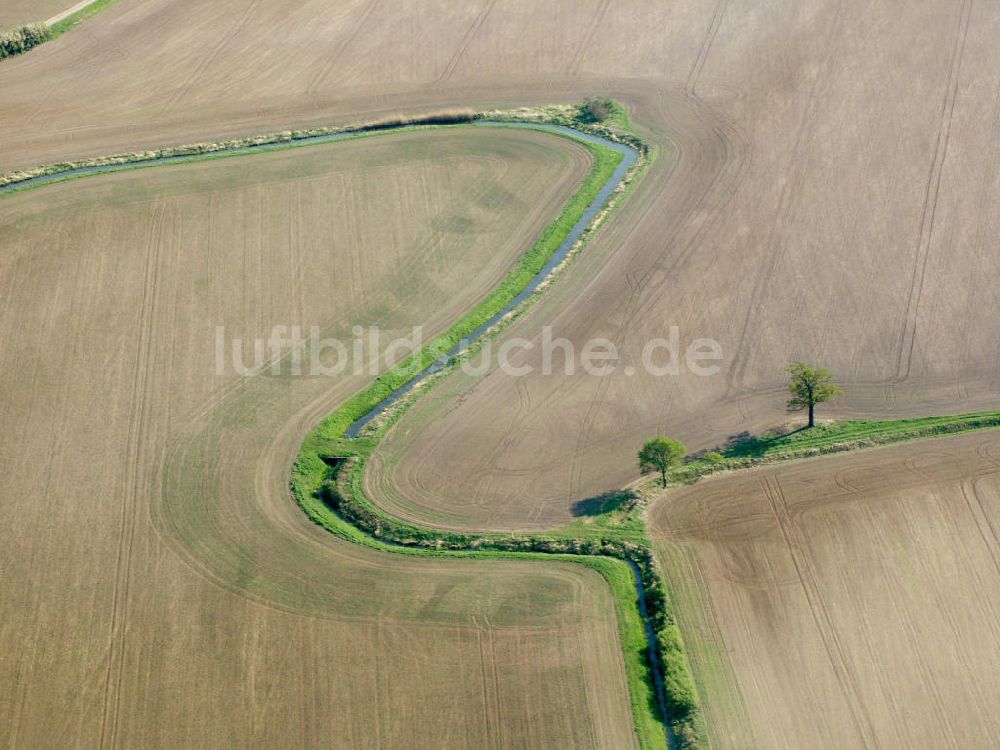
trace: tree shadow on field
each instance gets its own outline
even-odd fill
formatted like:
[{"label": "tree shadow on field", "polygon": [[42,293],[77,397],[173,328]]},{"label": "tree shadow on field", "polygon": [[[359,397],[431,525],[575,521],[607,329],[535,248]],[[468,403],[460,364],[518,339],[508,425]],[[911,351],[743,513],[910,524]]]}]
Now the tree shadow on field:
[{"label": "tree shadow on field", "polygon": [[571,514],[576,517],[598,516],[617,511],[626,511],[634,507],[639,497],[631,490],[617,490],[577,501],[571,507]]},{"label": "tree shadow on field", "polygon": [[743,431],[729,436],[724,445],[716,449],[728,458],[758,457],[763,455],[776,445],[786,441],[794,435],[809,429],[806,425],[792,430],[788,430],[780,428],[758,435],[754,435],[747,431]]}]

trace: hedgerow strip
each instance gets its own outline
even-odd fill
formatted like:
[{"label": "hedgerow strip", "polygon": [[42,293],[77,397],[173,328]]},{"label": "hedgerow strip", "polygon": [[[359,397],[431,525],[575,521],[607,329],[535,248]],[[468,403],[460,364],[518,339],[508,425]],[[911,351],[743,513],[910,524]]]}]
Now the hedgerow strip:
[{"label": "hedgerow strip", "polygon": [[[288,130],[218,141],[173,146],[42,165],[19,169],[0,174],[0,188],[18,189],[39,178],[98,168],[153,166],[170,163],[174,164],[229,155],[242,155],[254,153],[254,149],[268,150],[319,143],[318,139],[328,136],[365,136],[388,130],[419,129],[428,126],[458,125],[472,122],[476,115],[470,110],[448,110],[424,115],[389,117],[362,123],[306,129]],[[48,181],[39,184],[53,184]]]},{"label": "hedgerow strip", "polygon": [[811,457],[983,429],[1000,427],[1000,410],[947,416],[935,416],[889,420],[848,420],[818,425],[808,430],[793,431],[784,434],[770,433],[758,436],[746,436],[732,440],[730,444],[709,452],[718,454],[715,460],[703,454],[671,472],[671,481],[678,483],[689,483],[718,472],[744,469],[777,462]]},{"label": "hedgerow strip", "polygon": [[42,23],[33,23],[24,25],[8,30],[0,32],[0,60],[22,54],[52,38],[51,28]]}]

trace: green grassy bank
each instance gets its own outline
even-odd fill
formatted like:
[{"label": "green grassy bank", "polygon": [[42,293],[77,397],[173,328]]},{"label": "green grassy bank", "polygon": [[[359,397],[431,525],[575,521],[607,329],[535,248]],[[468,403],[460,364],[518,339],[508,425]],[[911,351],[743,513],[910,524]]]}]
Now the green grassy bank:
[{"label": "green grassy bank", "polygon": [[675,482],[690,482],[704,476],[722,471],[742,469],[770,463],[927,438],[1000,426],[1000,411],[985,412],[945,416],[935,416],[890,420],[849,420],[818,424],[813,428],[751,435],[746,433],[732,437],[727,444],[693,457],[686,464],[671,472],[671,480]]}]

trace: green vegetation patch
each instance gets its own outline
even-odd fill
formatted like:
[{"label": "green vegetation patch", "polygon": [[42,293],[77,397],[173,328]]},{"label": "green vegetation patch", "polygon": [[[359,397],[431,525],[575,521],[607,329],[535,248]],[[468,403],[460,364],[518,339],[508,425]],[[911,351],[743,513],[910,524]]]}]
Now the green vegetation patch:
[{"label": "green vegetation patch", "polygon": [[26,52],[52,38],[51,28],[42,23],[25,25],[0,33],[0,60]]},{"label": "green vegetation patch", "polygon": [[598,123],[624,131],[632,130],[632,123],[627,109],[618,102],[609,98],[589,98],[579,105],[576,120],[582,124],[594,124]]},{"label": "green vegetation patch", "polygon": [[655,687],[657,678],[652,671],[645,623],[640,613],[638,593],[630,567],[621,561],[604,557],[589,556],[576,559],[601,573],[609,585],[616,604],[619,635],[624,656],[627,680],[635,727],[641,748],[668,748]]}]

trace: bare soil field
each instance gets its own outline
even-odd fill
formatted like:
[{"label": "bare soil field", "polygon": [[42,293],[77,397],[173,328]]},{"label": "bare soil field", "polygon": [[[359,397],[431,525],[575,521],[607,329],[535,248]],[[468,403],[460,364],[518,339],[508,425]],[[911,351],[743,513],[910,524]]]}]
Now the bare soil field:
[{"label": "bare soil field", "polygon": [[[791,359],[807,358],[834,370],[849,394],[830,415],[898,416],[969,411],[994,406],[1000,393],[1000,267],[993,251],[1000,222],[1000,159],[994,130],[1000,111],[1000,13],[983,0],[926,0],[906,5],[839,0],[792,3],[750,0],[461,2],[282,0],[124,0],[77,31],[1,65],[0,170],[115,152],[457,106],[485,107],[572,101],[602,93],[624,101],[645,135],[662,153],[625,205],[539,305],[504,335],[535,340],[546,323],[580,349],[592,337],[614,341],[625,363],[636,365],[644,343],[676,323],[684,340],[713,337],[725,352],[720,375],[573,377],[451,377],[400,422],[371,464],[368,485],[394,510],[425,522],[465,528],[541,528],[573,519],[576,503],[633,479],[635,448],[652,433],[665,432],[700,449],[783,420],[783,368]],[[218,558],[220,569],[201,571],[222,582],[241,570],[242,591],[300,608],[307,597],[261,573],[272,561],[233,539],[257,536],[259,522],[227,514],[199,550],[191,507],[167,497],[150,506],[187,562]],[[219,449],[256,467],[255,496],[287,530],[301,524],[292,507],[277,511],[297,436],[344,395],[318,400],[291,387],[273,397],[268,447]],[[144,448],[151,473],[197,484],[197,462],[204,461],[205,496],[242,492],[219,456],[198,449],[231,430],[249,430],[263,394],[248,394],[232,424],[213,412],[193,420],[189,439],[161,437],[162,452]],[[225,721],[240,722],[287,684],[237,682],[259,663],[231,663],[232,651],[217,643],[215,673],[235,684]],[[52,526],[34,542],[36,564],[83,527],[104,532],[98,516],[89,527],[51,520],[35,501],[26,527]],[[225,621],[225,634],[249,634],[257,605],[240,598],[248,613]],[[174,694],[204,698],[192,676],[176,668]],[[75,285],[113,283],[88,267],[88,280],[73,278],[67,292],[90,298]],[[322,649],[332,645],[310,622],[296,631]],[[57,611],[63,580],[38,593]],[[177,412],[162,405],[156,417],[183,433]],[[325,556],[335,544],[319,534],[306,545]],[[81,397],[69,379],[52,384],[62,398]],[[177,603],[209,597],[175,584]],[[163,616],[145,626],[159,632],[183,627]],[[92,407],[106,409],[114,389],[104,383]],[[292,282],[264,298],[275,305],[296,287]],[[49,396],[30,407],[58,410],[60,401]],[[94,475],[79,455],[75,481]],[[36,454],[51,462],[54,448],[33,442]],[[264,319],[252,299],[241,314]],[[37,485],[10,484],[15,499]],[[537,366],[537,349],[514,358]],[[32,622],[47,623],[54,613],[41,609]],[[53,483],[50,499],[74,485]],[[69,482],[47,470],[46,482]],[[116,351],[135,354],[134,340]],[[51,427],[50,441],[66,439]]]},{"label": "bare soil field", "polygon": [[29,23],[42,22],[52,17],[74,5],[74,0],[0,0],[0,31],[20,25]]},{"label": "bare soil field", "polygon": [[1000,538],[1000,433],[989,431],[759,469],[707,481],[662,495],[651,512],[651,528],[657,552],[668,572],[675,604],[698,681],[714,748],[988,748],[1000,744]]},{"label": "bare soil field", "polygon": [[394,332],[423,322],[429,335],[444,328],[496,283],[577,186],[590,165],[590,153],[566,140],[538,133],[465,129],[385,135],[341,143],[91,177],[0,198],[0,465],[4,522],[0,534],[0,745],[7,747],[633,747],[635,742],[611,595],[599,574],[579,566],[511,561],[433,560],[377,553],[341,541],[309,523],[288,495],[288,471],[302,438],[314,422],[367,382],[370,376],[290,377],[288,371],[245,378],[216,374],[214,327],[248,341],[269,335],[272,324],[319,326],[330,336],[356,322]]}]

